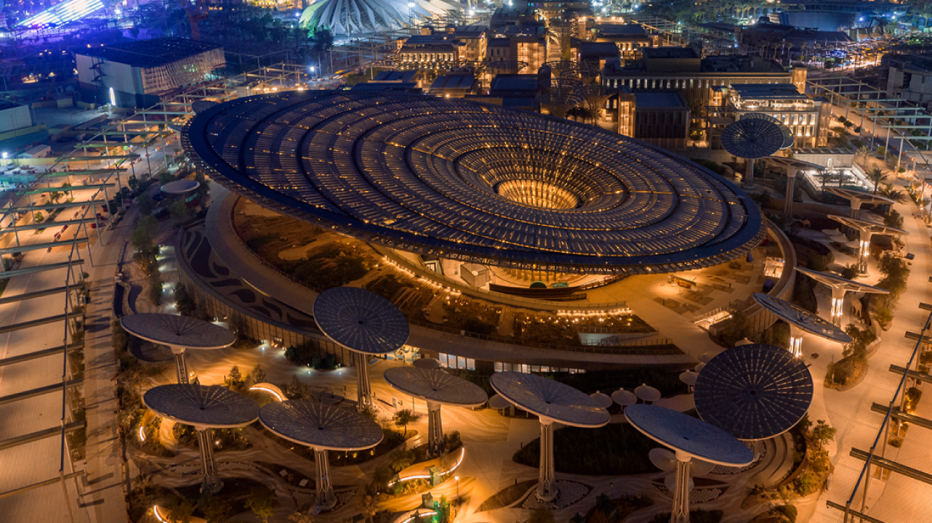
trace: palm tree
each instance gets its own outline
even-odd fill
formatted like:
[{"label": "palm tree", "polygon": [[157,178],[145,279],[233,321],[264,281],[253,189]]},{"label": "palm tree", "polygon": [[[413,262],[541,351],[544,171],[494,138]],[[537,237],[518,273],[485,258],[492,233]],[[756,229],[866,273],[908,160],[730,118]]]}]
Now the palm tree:
[{"label": "palm tree", "polygon": [[890,185],[887,185],[875,193],[878,195],[887,198],[899,204],[905,204],[909,202],[909,197],[905,192]]},{"label": "palm tree", "polygon": [[865,173],[869,181],[871,181],[874,185],[874,194],[876,194],[878,190],[880,183],[882,183],[886,176],[880,168],[872,168]]},{"label": "palm tree", "polygon": [[868,146],[861,146],[857,151],[856,156],[859,156],[864,163],[865,161],[865,166],[866,165],[866,161],[870,154],[870,150]]}]

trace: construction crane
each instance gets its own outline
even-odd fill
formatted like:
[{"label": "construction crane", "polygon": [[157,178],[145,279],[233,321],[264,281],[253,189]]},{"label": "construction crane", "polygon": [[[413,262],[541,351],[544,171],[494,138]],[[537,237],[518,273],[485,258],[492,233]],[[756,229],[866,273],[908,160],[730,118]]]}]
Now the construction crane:
[{"label": "construction crane", "polygon": [[179,0],[187,15],[190,24],[191,36],[192,40],[200,40],[200,35],[198,21],[208,18],[208,12],[203,0],[197,0],[196,4],[192,6],[189,0]]}]

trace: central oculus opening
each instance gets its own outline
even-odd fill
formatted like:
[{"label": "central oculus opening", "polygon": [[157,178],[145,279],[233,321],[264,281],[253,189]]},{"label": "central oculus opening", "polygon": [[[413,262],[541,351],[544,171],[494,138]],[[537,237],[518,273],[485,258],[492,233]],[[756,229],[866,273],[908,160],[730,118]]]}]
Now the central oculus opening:
[{"label": "central oculus opening", "polygon": [[521,179],[501,182],[496,188],[497,194],[506,199],[528,206],[553,209],[569,209],[576,208],[580,202],[578,197],[571,192],[551,183],[538,180]]}]

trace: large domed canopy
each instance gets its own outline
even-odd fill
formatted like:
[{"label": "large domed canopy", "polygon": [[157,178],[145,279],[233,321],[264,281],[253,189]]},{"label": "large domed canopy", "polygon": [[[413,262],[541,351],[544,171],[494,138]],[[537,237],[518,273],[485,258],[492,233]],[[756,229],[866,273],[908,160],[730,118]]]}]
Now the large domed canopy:
[{"label": "large domed canopy", "polygon": [[332,228],[349,235],[412,252],[476,263],[545,271],[604,273],[638,273],[679,271],[720,264],[745,254],[764,237],[760,212],[744,192],[707,169],[643,143],[594,127],[551,117],[458,100],[418,96],[326,91],[303,91],[249,97],[228,102],[197,115],[188,126],[184,145],[215,180],[271,209]]},{"label": "large domed canopy", "polygon": [[338,35],[360,34],[385,31],[412,25],[417,19],[447,16],[451,12],[461,11],[462,7],[456,2],[449,0],[318,0],[305,9],[299,21],[300,27],[313,30],[328,29]]}]

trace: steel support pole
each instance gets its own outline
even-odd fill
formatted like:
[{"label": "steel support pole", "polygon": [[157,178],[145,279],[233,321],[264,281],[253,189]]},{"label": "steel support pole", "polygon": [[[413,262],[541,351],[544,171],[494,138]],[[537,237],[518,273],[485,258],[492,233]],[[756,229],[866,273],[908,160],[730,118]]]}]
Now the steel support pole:
[{"label": "steel support pole", "polygon": [[537,487],[537,496],[541,501],[548,502],[552,501],[557,498],[558,492],[555,485],[555,470],[553,458],[553,420],[545,417],[540,417],[540,452],[539,483]]},{"label": "steel support pole", "polygon": [[354,363],[357,368],[357,410],[362,411],[367,409],[373,406],[373,402],[371,388],[368,375],[368,363],[366,354],[358,352],[353,352]]},{"label": "steel support pole", "polygon": [[176,371],[176,379],[179,384],[189,384],[189,375],[186,364],[185,355],[185,348],[172,346],[171,349],[174,359]]},{"label": "steel support pole", "polygon": [[677,451],[676,456],[677,461],[676,466],[675,486],[673,494],[673,506],[671,514],[670,523],[689,523],[690,519],[689,510],[689,473],[691,457],[687,454]]},{"label": "steel support pole", "polygon": [[791,219],[793,215],[793,199],[796,173],[797,169],[793,167],[789,167],[787,170],[787,185],[785,199],[784,215],[787,219]]},{"label": "steel support pole", "polygon": [[323,449],[314,448],[316,472],[317,492],[317,498],[314,506],[312,512],[316,514],[330,510],[336,505],[337,499],[334,493],[332,483],[327,450]]},{"label": "steel support pole", "polygon": [[441,417],[441,404],[433,401],[427,400],[428,414],[428,456],[435,457],[442,455],[445,451]]},{"label": "steel support pole", "polygon": [[217,493],[222,489],[223,483],[219,477],[214,458],[213,449],[213,444],[210,428],[202,427],[196,427],[197,436],[201,454],[202,468],[204,476],[201,491],[202,493],[211,495]]}]

